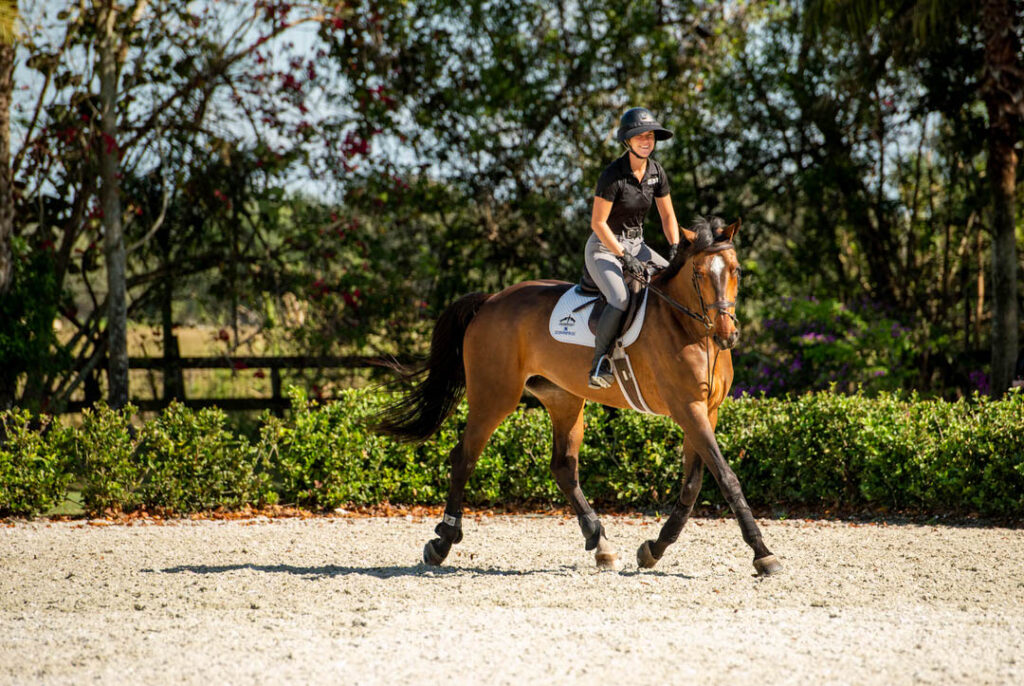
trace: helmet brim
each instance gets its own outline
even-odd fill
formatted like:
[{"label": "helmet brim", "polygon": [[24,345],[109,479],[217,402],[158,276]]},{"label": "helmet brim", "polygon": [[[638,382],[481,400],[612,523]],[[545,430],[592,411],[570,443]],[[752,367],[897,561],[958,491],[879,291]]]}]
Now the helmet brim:
[{"label": "helmet brim", "polygon": [[624,143],[633,137],[650,131],[654,131],[656,140],[660,141],[669,139],[673,137],[673,133],[657,124],[648,124],[636,127],[624,133],[620,141]]}]

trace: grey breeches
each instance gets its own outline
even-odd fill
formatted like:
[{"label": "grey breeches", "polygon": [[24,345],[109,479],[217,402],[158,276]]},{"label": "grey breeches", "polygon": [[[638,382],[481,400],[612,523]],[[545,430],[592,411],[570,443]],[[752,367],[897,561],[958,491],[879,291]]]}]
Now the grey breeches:
[{"label": "grey breeches", "polygon": [[[592,233],[585,247],[585,260],[588,271],[610,306],[620,310],[626,310],[628,302],[628,293],[619,259],[602,244],[596,234]],[[652,262],[661,267],[667,266],[667,260],[649,248],[641,238],[627,239],[619,237],[618,240],[623,250],[632,254],[642,262]]]}]

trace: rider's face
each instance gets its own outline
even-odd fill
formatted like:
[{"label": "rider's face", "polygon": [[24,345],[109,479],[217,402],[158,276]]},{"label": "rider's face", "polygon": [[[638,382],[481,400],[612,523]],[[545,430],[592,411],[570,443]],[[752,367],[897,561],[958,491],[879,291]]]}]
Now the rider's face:
[{"label": "rider's face", "polygon": [[628,143],[631,150],[640,157],[647,157],[653,152],[655,145],[655,135],[653,131],[650,131],[634,136],[628,139]]}]

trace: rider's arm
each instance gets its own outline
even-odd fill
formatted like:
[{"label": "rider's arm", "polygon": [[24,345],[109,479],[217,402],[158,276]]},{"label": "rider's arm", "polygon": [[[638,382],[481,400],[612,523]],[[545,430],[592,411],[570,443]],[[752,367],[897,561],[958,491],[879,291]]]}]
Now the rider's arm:
[{"label": "rider's arm", "polygon": [[623,251],[618,241],[607,222],[613,203],[601,197],[595,196],[592,210],[591,227],[603,245],[610,251],[617,256],[621,256]]},{"label": "rider's arm", "polygon": [[673,245],[679,242],[679,227],[672,203],[670,194],[662,197],[656,197],[655,200],[661,220],[663,230],[669,245]]}]

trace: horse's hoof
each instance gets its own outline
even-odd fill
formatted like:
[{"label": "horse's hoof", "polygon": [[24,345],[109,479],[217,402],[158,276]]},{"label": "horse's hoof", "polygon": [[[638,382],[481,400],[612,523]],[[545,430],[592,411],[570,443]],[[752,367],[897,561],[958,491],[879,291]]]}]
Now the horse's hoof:
[{"label": "horse's hoof", "polygon": [[617,571],[621,570],[622,565],[617,554],[613,552],[599,552],[595,554],[595,559],[597,567],[602,570],[608,570]]},{"label": "horse's hoof", "polygon": [[768,555],[754,561],[754,565],[758,575],[764,576],[768,576],[782,572],[783,568],[776,556],[772,555]]},{"label": "horse's hoof", "polygon": [[432,541],[428,541],[423,550],[423,563],[430,566],[440,566],[443,562],[446,556],[439,553],[435,548]]},{"label": "horse's hoof", "polygon": [[655,567],[659,559],[654,556],[650,548],[650,541],[646,541],[637,549],[637,562],[639,567],[642,568],[649,569]]}]

